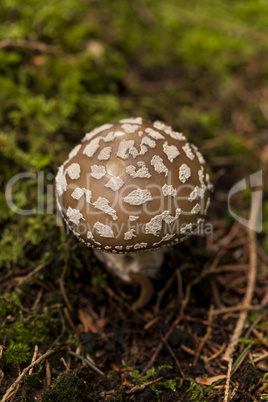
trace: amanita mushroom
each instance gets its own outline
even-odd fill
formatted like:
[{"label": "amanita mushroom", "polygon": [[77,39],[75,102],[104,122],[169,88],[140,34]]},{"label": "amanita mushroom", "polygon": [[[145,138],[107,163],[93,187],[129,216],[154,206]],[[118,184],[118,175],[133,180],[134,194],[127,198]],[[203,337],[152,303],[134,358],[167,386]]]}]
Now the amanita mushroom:
[{"label": "amanita mushroom", "polygon": [[[128,118],[115,123],[103,125],[86,134],[81,143],[72,150],[67,161],[59,168],[56,178],[56,192],[58,207],[66,223],[79,240],[95,250],[96,255],[114,272],[125,281],[139,280],[141,274],[152,278],[162,264],[165,249],[182,241],[192,234],[197,233],[199,226],[203,223],[209,203],[209,194],[211,186],[204,159],[195,146],[189,143],[183,134],[173,131],[171,127],[159,121],[153,123],[144,121],[140,118]],[[138,301],[135,307],[139,307],[145,301]]]}]

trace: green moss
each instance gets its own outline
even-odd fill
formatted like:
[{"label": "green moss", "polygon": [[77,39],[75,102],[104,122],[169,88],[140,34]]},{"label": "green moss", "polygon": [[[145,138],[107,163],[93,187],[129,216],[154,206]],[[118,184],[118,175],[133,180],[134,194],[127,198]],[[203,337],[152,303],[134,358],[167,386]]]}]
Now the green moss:
[{"label": "green moss", "polygon": [[[263,208],[263,225],[264,239],[263,243],[265,252],[268,254],[268,202],[265,202]],[[265,194],[264,195],[265,197]]]},{"label": "green moss", "polygon": [[[131,115],[163,120],[186,134],[192,142],[204,149],[206,160],[210,163],[219,181],[220,193],[227,194],[233,180],[239,180],[259,169],[258,156],[267,136],[267,121],[264,89],[267,85],[268,15],[268,4],[266,0],[210,1],[184,0],[137,0],[130,3],[123,0],[94,2],[42,0],[1,0],[0,5],[0,40],[23,40],[21,47],[14,44],[0,50],[0,187],[4,190],[9,180],[23,172],[32,173],[32,177],[19,180],[14,184],[12,198],[14,208],[9,207],[3,191],[0,195],[0,276],[5,278],[0,305],[0,334],[4,349],[4,360],[8,366],[24,364],[30,359],[35,343],[44,349],[62,332],[61,317],[62,296],[56,285],[64,263],[68,266],[65,279],[66,290],[72,304],[79,300],[84,283],[78,284],[84,270],[90,277],[95,295],[96,309],[108,296],[101,292],[101,284],[105,283],[106,275],[91,266],[87,250],[70,237],[63,226],[57,227],[55,215],[55,199],[49,197],[48,190],[53,194],[52,179],[47,178],[48,173],[55,174],[73,146],[79,143],[84,133],[99,125]],[[149,390],[154,397],[164,397],[161,393],[189,389],[189,397],[206,398],[202,387],[188,379],[183,382],[175,378],[152,386]],[[136,368],[129,378],[136,384],[142,384],[154,378],[159,370],[151,369],[143,376]],[[264,249],[268,253],[268,204],[265,200],[262,238]],[[238,203],[234,200],[233,209],[247,213],[251,194],[247,192]],[[216,217],[231,223],[233,219],[214,194],[219,210],[215,212]],[[24,284],[13,279],[22,278],[41,265],[46,267]],[[40,290],[40,281],[45,288],[33,318],[31,309]],[[44,174],[44,195],[38,193],[38,174]],[[20,209],[34,209],[29,216],[18,213]],[[74,346],[77,342],[70,335],[66,342]],[[43,51],[28,45],[44,44]],[[123,392],[118,392],[116,398],[123,401]],[[38,212],[38,202],[45,208]],[[252,313],[250,319],[254,321],[257,315]],[[88,339],[90,346],[96,339]]]},{"label": "green moss", "polygon": [[40,373],[33,373],[29,375],[26,375],[24,378],[24,383],[25,383],[27,387],[32,388],[41,388],[43,384],[42,383]]},{"label": "green moss", "polygon": [[16,320],[9,328],[4,328],[3,331],[5,335],[8,339],[15,340],[18,342],[25,342],[31,344],[31,345],[46,342],[49,331],[49,322],[47,318],[43,317],[38,318],[34,317],[29,320],[25,321]]},{"label": "green moss", "polygon": [[87,393],[89,388],[87,383],[76,374],[70,373],[63,374],[59,376],[53,381],[52,385],[45,390],[42,396],[42,402],[61,402],[65,401],[72,402],[80,402],[85,401],[87,397]]},{"label": "green moss", "polygon": [[123,402],[127,399],[125,399],[125,395],[124,391],[119,391],[117,392],[116,392],[110,397],[109,402]]},{"label": "green moss", "polygon": [[[206,402],[209,398],[209,394],[213,392],[214,386],[219,384],[222,381],[220,380],[208,387],[203,387],[199,384],[192,378],[184,378],[177,377],[164,381],[158,381],[145,388],[149,389],[154,392],[154,400],[161,401],[161,395],[166,391],[170,391],[175,394],[179,390],[183,389],[185,393],[189,395],[190,400],[196,402],[202,401]],[[139,370],[135,369],[127,374],[136,386],[137,385],[145,384],[152,379],[161,376],[160,371],[163,369],[172,369],[171,366],[164,365],[157,368],[153,367],[146,372],[145,375],[142,375]],[[123,362],[124,365],[127,366],[127,364]],[[120,397],[120,394],[117,396]]]},{"label": "green moss", "polygon": [[[0,240],[0,247],[1,251],[0,256],[0,268],[5,264],[6,267],[9,268],[14,264],[21,260],[24,255],[23,251],[21,247],[21,237],[19,233],[17,232],[18,237],[14,236],[14,231],[11,229],[6,228],[3,232],[2,234],[2,238]],[[15,228],[15,231],[17,231],[17,228]]]},{"label": "green moss", "polygon": [[9,366],[19,365],[29,361],[33,353],[33,349],[34,345],[44,345],[49,341],[51,332],[55,327],[55,322],[51,316],[43,314],[42,315],[28,316],[23,319],[20,299],[16,293],[11,294],[6,294],[2,300],[0,300],[0,313],[2,317],[0,328],[0,337],[4,346],[4,357],[6,365]]},{"label": "green moss", "polygon": [[107,285],[107,279],[106,281],[107,275],[105,272],[97,271],[95,275],[93,277],[91,282],[92,286],[96,292],[100,294],[102,292],[101,285]]},{"label": "green moss", "polygon": [[0,318],[2,318],[9,314],[14,315],[18,314],[20,310],[19,303],[20,305],[20,299],[18,293],[20,292],[16,291],[15,291],[11,293],[7,293],[1,296],[0,301]]},{"label": "green moss", "polygon": [[142,384],[147,382],[151,377],[155,376],[157,372],[155,368],[153,367],[147,371],[145,375],[140,374],[139,370],[135,369],[133,371],[129,372],[129,376],[131,377],[134,384]]},{"label": "green moss", "polygon": [[31,355],[30,348],[26,343],[17,342],[11,341],[9,346],[6,348],[4,352],[4,356],[6,360],[6,364],[9,365],[18,366],[23,363],[27,362]]}]

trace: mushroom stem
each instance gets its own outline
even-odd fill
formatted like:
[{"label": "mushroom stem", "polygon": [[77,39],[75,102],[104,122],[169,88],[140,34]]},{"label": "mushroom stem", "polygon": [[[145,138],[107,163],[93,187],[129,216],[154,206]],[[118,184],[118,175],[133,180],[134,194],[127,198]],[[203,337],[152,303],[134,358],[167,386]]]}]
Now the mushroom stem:
[{"label": "mushroom stem", "polygon": [[150,301],[154,293],[154,288],[151,279],[147,277],[143,274],[138,272],[136,273],[132,272],[131,271],[130,276],[133,282],[138,284],[140,287],[140,294],[137,300],[131,306],[133,310],[137,310],[142,308],[147,305]]},{"label": "mushroom stem", "polygon": [[165,248],[160,248],[153,251],[141,252],[137,253],[125,254],[117,254],[107,253],[100,250],[94,250],[94,253],[99,260],[104,263],[107,269],[113,272],[123,280],[127,282],[132,282],[132,278],[131,273],[135,273],[139,272],[148,277],[155,277],[157,273],[160,269],[164,259]]}]

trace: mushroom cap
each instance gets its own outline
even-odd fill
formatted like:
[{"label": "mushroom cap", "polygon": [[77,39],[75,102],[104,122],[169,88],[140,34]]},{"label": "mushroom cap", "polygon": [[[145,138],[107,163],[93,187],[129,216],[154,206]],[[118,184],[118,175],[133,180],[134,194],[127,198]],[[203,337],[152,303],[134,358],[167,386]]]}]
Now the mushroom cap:
[{"label": "mushroom cap", "polygon": [[153,123],[144,121],[140,118],[128,118],[112,124],[105,124],[86,134],[81,143],[70,152],[68,160],[59,168],[56,178],[56,195],[58,207],[67,224],[76,236],[88,246],[112,253],[130,253],[151,250],[164,246],[170,246],[182,241],[190,235],[195,234],[203,223],[209,203],[209,195],[211,188],[209,176],[206,171],[204,159],[196,147],[188,142],[185,136],[181,133],[173,131],[171,127],[159,121]]}]

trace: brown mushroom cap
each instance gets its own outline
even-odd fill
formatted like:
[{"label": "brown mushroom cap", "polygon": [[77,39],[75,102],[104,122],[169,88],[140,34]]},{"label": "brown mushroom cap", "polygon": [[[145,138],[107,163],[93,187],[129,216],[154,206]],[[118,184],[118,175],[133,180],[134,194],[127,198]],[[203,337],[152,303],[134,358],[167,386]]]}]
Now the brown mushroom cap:
[{"label": "brown mushroom cap", "polygon": [[56,191],[58,206],[67,224],[78,238],[89,246],[108,252],[119,253],[130,253],[149,250],[164,246],[174,245],[197,231],[197,227],[203,222],[209,203],[210,180],[205,168],[205,161],[195,146],[189,143],[183,134],[176,132],[162,122],[145,122],[140,118],[130,118],[111,124],[106,124],[86,134],[81,143],[72,150],[67,161],[59,169],[56,179]]}]

